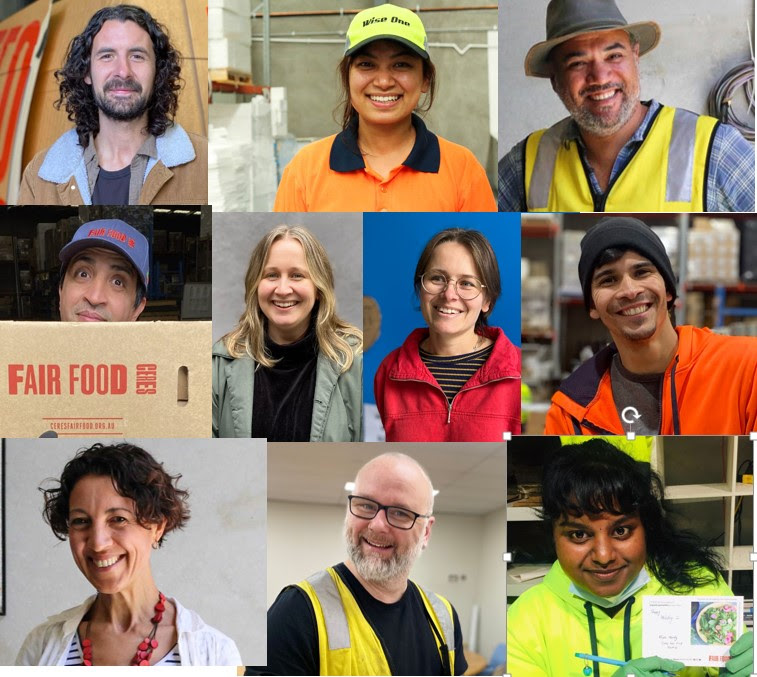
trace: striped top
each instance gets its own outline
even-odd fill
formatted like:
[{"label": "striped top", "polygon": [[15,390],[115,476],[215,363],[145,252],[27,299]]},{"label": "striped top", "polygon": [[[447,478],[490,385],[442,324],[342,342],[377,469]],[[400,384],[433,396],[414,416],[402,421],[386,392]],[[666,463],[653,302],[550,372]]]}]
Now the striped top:
[{"label": "striped top", "polygon": [[443,356],[433,355],[419,347],[419,353],[422,360],[438,383],[449,403],[461,389],[487,360],[492,352],[494,344],[480,350],[455,356]]},{"label": "striped top", "polygon": [[[74,634],[68,649],[65,666],[84,666],[83,654],[78,632]],[[181,666],[181,660],[177,643],[155,666]]]}]

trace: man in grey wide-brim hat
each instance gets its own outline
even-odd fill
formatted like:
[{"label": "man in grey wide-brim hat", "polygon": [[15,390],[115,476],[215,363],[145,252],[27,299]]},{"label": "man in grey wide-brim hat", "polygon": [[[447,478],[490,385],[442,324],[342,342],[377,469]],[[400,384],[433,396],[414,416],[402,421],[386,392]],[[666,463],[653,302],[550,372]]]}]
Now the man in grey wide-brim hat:
[{"label": "man in grey wide-brim hat", "polygon": [[733,126],[721,124],[714,118],[663,105],[655,100],[641,102],[638,58],[655,48],[661,38],[661,27],[653,21],[627,22],[614,0],[551,0],[546,10],[546,40],[535,44],[527,53],[524,66],[527,76],[547,78],[571,115],[550,128],[534,132],[514,146],[500,162],[498,199],[500,211],[632,211],[636,212],[753,211],[755,207],[754,186],[754,149]]}]

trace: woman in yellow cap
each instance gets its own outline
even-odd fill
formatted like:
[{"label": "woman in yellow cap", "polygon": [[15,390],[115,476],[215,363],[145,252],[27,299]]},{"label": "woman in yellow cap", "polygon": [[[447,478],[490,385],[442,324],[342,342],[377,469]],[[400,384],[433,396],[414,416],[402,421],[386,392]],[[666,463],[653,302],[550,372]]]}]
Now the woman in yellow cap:
[{"label": "woman in yellow cap", "polygon": [[304,147],[284,170],[274,205],[274,211],[496,211],[496,203],[484,169],[469,150],[433,134],[414,111],[429,109],[433,102],[436,84],[436,72],[427,50],[427,38],[422,22],[413,11],[386,3],[360,12],[353,19],[348,30],[345,54],[338,68],[342,89],[342,132]]}]

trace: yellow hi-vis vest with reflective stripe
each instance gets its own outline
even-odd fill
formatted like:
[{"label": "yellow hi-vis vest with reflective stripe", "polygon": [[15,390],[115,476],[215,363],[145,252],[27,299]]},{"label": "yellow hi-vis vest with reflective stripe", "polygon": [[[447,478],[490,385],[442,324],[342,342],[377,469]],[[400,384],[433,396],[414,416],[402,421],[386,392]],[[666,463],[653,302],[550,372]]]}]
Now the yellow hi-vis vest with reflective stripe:
[{"label": "yellow hi-vis vest with reflective stripe", "polygon": [[658,111],[645,138],[629,162],[615,178],[604,195],[594,200],[575,139],[566,140],[565,135],[572,118],[567,118],[548,129],[533,133],[527,138],[525,158],[525,183],[527,210],[531,212],[617,212],[697,212],[706,210],[706,192],[707,168],[712,138],[718,122],[715,118],[697,115],[685,110],[662,106]]},{"label": "yellow hi-vis vest with reflective stripe", "polygon": [[[363,615],[353,595],[334,569],[330,567],[297,584],[307,595],[312,603],[317,625],[321,675],[388,675],[392,674],[379,638]],[[416,585],[425,606],[436,628],[448,647],[450,674],[454,675],[455,659],[453,613],[450,603],[443,597],[426,591]],[[408,642],[413,640],[413,629],[408,629]],[[441,647],[436,637],[437,649]]]}]

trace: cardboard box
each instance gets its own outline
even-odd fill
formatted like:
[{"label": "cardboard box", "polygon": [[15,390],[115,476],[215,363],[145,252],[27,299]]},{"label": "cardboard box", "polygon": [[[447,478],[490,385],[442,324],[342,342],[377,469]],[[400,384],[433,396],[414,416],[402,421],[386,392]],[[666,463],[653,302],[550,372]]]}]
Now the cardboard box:
[{"label": "cardboard box", "polygon": [[211,322],[61,323],[38,322],[2,322],[0,329],[0,437],[211,437]]}]

